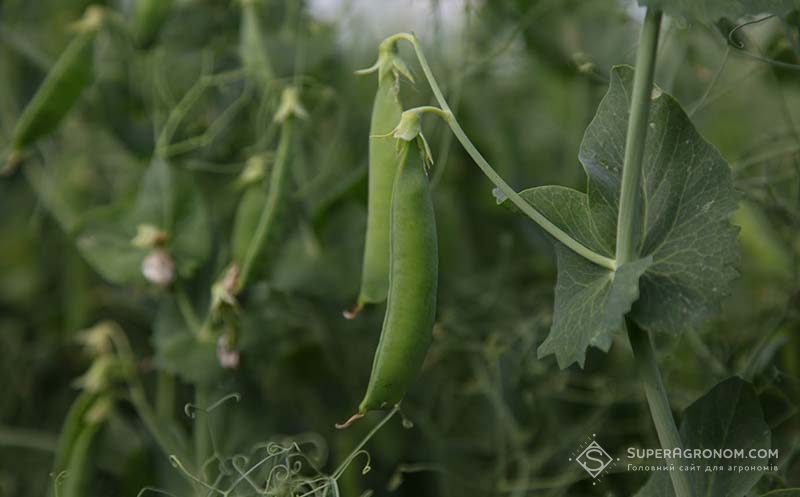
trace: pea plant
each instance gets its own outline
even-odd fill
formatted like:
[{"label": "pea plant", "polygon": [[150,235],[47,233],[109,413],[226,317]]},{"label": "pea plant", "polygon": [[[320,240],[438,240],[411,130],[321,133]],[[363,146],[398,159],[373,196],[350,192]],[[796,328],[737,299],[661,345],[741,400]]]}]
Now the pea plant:
[{"label": "pea plant", "polygon": [[[559,186],[542,186],[516,193],[494,170],[463,131],[441,91],[417,39],[411,34],[397,34],[382,42],[377,66],[380,81],[373,114],[373,129],[385,127],[387,99],[397,102],[396,96],[386,93],[384,79],[391,73],[396,81],[408,70],[392,55],[398,42],[410,42],[440,108],[422,107],[406,111],[392,134],[401,142],[419,138],[419,115],[429,111],[444,119],[469,155],[495,185],[499,203],[509,204],[540,226],[553,239],[558,260],[558,273],[552,327],[546,340],[538,348],[539,358],[553,354],[562,369],[576,362],[583,366],[589,345],[608,352],[614,335],[626,330],[662,449],[669,453],[670,481],[654,476],[639,495],[710,495],[720,491],[747,493],[761,475],[756,472],[743,477],[693,478],[678,470],[688,463],[681,455],[684,448],[705,448],[716,442],[737,443],[747,447],[770,448],[768,428],[759,415],[754,387],[736,378],[722,382],[697,402],[698,419],[687,416],[685,427],[695,424],[699,434],[687,428],[682,439],[673,417],[656,359],[651,334],[678,335],[694,327],[716,311],[735,274],[737,229],[728,222],[738,203],[729,167],[716,149],[699,135],[678,102],[653,84],[663,8],[671,12],[715,19],[731,14],[721,5],[700,9],[668,2],[647,7],[636,56],[636,69],[621,65],[612,69],[608,91],[584,136],[579,157],[588,178],[586,193]],[[408,370],[419,369],[417,328],[410,326],[401,340],[392,335],[394,302],[390,301],[369,388],[356,417],[372,408],[401,400],[385,393],[376,404],[372,399],[377,387],[394,388],[407,386]],[[390,232],[393,237],[429,237],[400,231],[404,226],[400,209],[410,210],[394,197],[403,183],[397,178],[392,195]],[[373,153],[375,179],[369,195],[386,198],[386,152]],[[711,409],[728,418],[720,434],[704,435],[704,426],[718,421],[704,410]],[[406,251],[393,244],[390,251],[392,272],[405,267]],[[382,379],[390,355],[402,365],[387,379]],[[417,271],[436,276],[435,264],[425,261],[412,266]],[[365,287],[369,288],[373,268],[368,251],[365,257]],[[426,284],[416,284],[419,302],[430,301]],[[757,3],[736,14],[742,15],[771,8]],[[731,389],[736,399],[713,400]],[[407,278],[395,271],[388,277],[390,283]],[[410,315],[421,314],[412,303],[404,307]],[[425,227],[428,214],[417,214],[418,224]],[[421,142],[420,155],[430,156],[427,143]],[[788,5],[778,14],[786,16],[792,7]],[[737,409],[739,401],[745,405],[746,415]],[[371,210],[386,208],[372,201]]]},{"label": "pea plant", "polygon": [[[0,448],[14,447],[40,454],[31,464],[0,455],[20,477],[0,468],[0,495],[294,495],[475,495],[800,496],[798,313],[800,186],[800,128],[797,124],[800,5],[796,0],[639,0],[638,5],[616,2],[464,2],[461,56],[436,51],[450,11],[431,1],[431,33],[398,32],[379,42],[375,64],[357,71],[357,30],[321,20],[312,3],[274,0],[167,0],[46,3],[62,35],[24,36],[26,10],[14,0],[0,7],[0,132],[0,208],[28,213],[0,220],[0,268],[15,284],[0,283],[0,331],[7,354],[8,400],[0,410]],[[597,475],[573,461],[590,439],[613,455]],[[787,127],[739,156],[730,152],[773,124],[779,114]],[[631,447],[662,450],[657,464],[630,455]],[[591,38],[586,51],[561,51],[583,35]],[[734,61],[760,77],[737,73],[721,88]],[[764,121],[746,125],[729,117],[751,114]],[[720,453],[741,450],[759,457],[727,458]],[[511,61],[504,71],[490,70],[500,60]],[[566,164],[576,153],[583,172]]]}]

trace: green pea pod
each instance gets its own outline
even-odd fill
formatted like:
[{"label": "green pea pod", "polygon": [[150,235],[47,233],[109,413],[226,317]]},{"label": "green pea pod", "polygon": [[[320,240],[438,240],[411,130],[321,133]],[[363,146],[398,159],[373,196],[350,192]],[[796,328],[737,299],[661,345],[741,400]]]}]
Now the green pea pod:
[{"label": "green pea pod", "polygon": [[98,398],[98,394],[82,391],[73,402],[67,414],[60,433],[53,468],[56,475],[65,469],[70,458],[72,450],[80,434],[84,427],[84,418],[89,410]]},{"label": "green pea pod", "polygon": [[171,13],[174,2],[174,0],[135,0],[132,23],[132,28],[135,39],[139,46],[145,48],[150,47],[156,40],[161,29]]},{"label": "green pea pod", "polygon": [[383,302],[387,297],[389,286],[390,215],[391,195],[398,164],[396,147],[393,140],[388,140],[381,137],[390,133],[401,119],[402,107],[399,96],[399,79],[401,75],[413,80],[402,60],[398,58],[396,44],[384,42],[379,49],[379,57],[375,66],[359,73],[378,72],[379,78],[378,87],[373,104],[371,119],[369,154],[368,214],[361,282],[361,287],[356,309],[344,315],[349,318],[354,317],[365,304]]},{"label": "green pea pod", "polygon": [[431,339],[435,316],[438,273],[437,235],[431,194],[423,160],[424,149],[420,137],[412,142],[399,140],[400,165],[393,185],[390,222],[390,272],[387,309],[368,387],[355,419],[370,410],[379,409],[399,403],[422,367]]},{"label": "green pea pod", "polygon": [[100,7],[93,6],[88,8],[84,18],[76,24],[78,33],[67,46],[23,112],[15,128],[12,139],[12,156],[9,162],[16,161],[21,151],[54,130],[66,115],[74,106],[82,92],[92,78],[94,41],[101,24],[103,15]]},{"label": "green pea pod", "polygon": [[83,391],[72,404],[62,427],[53,468],[53,475],[63,475],[65,477],[57,476],[56,485],[60,487],[53,494],[63,497],[83,497],[86,493],[86,487],[91,475],[91,464],[90,455],[91,447],[97,433],[113,407],[113,401],[109,397],[88,391]]},{"label": "green pea pod", "polygon": [[91,422],[84,426],[76,439],[70,455],[69,462],[65,469],[66,475],[59,497],[83,497],[87,495],[86,488],[91,476],[91,470],[92,462],[90,458],[92,445],[102,424],[98,422]]},{"label": "green pea pod", "polygon": [[239,53],[242,64],[247,72],[262,86],[267,83],[273,78],[274,72],[266,48],[266,43],[262,32],[261,23],[256,5],[256,0],[242,0]]},{"label": "green pea pod", "polygon": [[279,238],[280,227],[283,220],[281,211],[285,209],[289,176],[288,171],[294,119],[307,116],[306,112],[299,101],[299,94],[295,88],[288,88],[283,92],[282,101],[274,119],[281,124],[281,133],[274,163],[267,180],[266,191],[257,191],[262,188],[261,182],[251,186],[245,194],[239,208],[234,226],[233,243],[234,261],[241,269],[237,291],[245,287],[256,270],[259,261],[264,262],[265,256]]},{"label": "green pea pod", "polygon": [[262,181],[261,183],[249,186],[242,195],[237,208],[234,223],[232,237],[232,244],[233,260],[241,267],[248,258],[248,252],[253,241],[254,235],[259,224],[265,205],[267,205],[267,191]]}]

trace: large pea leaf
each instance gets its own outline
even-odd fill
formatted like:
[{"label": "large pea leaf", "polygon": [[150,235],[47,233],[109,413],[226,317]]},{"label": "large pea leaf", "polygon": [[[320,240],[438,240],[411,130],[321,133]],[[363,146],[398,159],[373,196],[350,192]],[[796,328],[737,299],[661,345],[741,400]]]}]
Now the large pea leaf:
[{"label": "large pea leaf", "polygon": [[[715,311],[736,273],[732,266],[736,256],[736,229],[727,220],[738,205],[728,165],[717,151],[699,135],[677,102],[669,95],[656,90],[651,101],[650,118],[643,163],[643,186],[641,222],[636,232],[638,259],[613,271],[596,266],[557,243],[558,269],[553,324],[549,335],[539,350],[539,357],[554,353],[561,368],[577,362],[582,366],[588,345],[607,350],[615,333],[623,330],[623,317],[627,314],[640,326],[648,331],[677,334],[695,326]],[[579,156],[588,177],[587,194],[560,187],[540,187],[524,191],[520,194],[554,223],[581,243],[598,253],[613,258],[625,141],[633,76],[632,68],[624,66],[612,69],[610,87],[584,137]]]},{"label": "large pea leaf", "polygon": [[[754,388],[751,384],[736,376],[721,382],[687,408],[680,432],[684,449],[742,449],[746,456],[751,449],[769,449],[771,445],[771,432],[766,422]],[[686,459],[687,464],[699,466],[702,470],[690,473],[695,495],[710,497],[744,497],[762,475],[764,471],[729,471],[730,467],[747,466],[765,467],[769,461],[765,458],[721,459],[713,458],[707,459]],[[637,493],[635,497],[675,497],[668,471],[660,471],[653,474],[643,488]],[[705,467],[723,466],[724,471],[706,471]]]},{"label": "large pea leaf", "polygon": [[[616,271],[611,271],[588,262],[560,243],[555,243],[559,271],[555,294],[553,321],[549,336],[539,349],[539,356],[555,354],[559,364],[563,368],[576,361],[583,367],[586,348],[591,345],[605,351],[609,349],[614,335],[624,329],[624,317],[639,296],[639,279],[652,263],[652,257],[646,257],[625,265]],[[586,194],[567,188],[556,186],[545,186],[527,190],[521,193],[524,199],[538,208],[541,213],[573,237],[596,252],[613,257],[616,219],[615,211],[603,203],[591,205]]]},{"label": "large pea leaf", "polygon": [[705,22],[712,22],[724,17],[734,19],[749,15],[769,13],[784,16],[794,9],[800,9],[800,0],[659,0],[639,0],[639,5],[662,9],[668,15],[692,18]]}]

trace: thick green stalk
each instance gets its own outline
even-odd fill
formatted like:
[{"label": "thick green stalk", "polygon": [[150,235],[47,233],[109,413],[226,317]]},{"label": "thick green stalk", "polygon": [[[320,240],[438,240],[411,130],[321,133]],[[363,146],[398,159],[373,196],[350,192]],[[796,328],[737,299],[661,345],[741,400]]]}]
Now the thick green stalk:
[{"label": "thick green stalk", "polygon": [[445,114],[445,120],[458,140],[473,160],[487,177],[515,206],[557,240],[584,258],[602,267],[613,270],[617,267],[616,261],[597,253],[580,243],[554,224],[524,199],[497,173],[469,139],[454,116],[432,72],[422,49],[415,36],[407,33],[401,33],[389,38],[398,40],[402,39],[411,43],[436,100]]},{"label": "thick green stalk", "polygon": [[[675,423],[667,396],[657,364],[655,353],[649,333],[641,329],[631,321],[628,321],[628,333],[634,355],[638,376],[643,385],[654,425],[662,448],[672,450],[679,448],[683,448],[679,432]],[[676,470],[685,463],[682,457],[668,459],[669,463],[677,469],[669,473],[677,497],[693,497],[689,473]]]},{"label": "thick green stalk", "polygon": [[653,84],[655,64],[661,17],[660,11],[648,9],[641,34],[639,47],[637,53],[630,112],[628,124],[621,185],[616,244],[616,259],[619,267],[637,257],[637,245],[641,222],[642,162],[644,154],[646,136],[648,127],[647,123]]},{"label": "thick green stalk", "polygon": [[[619,266],[637,258],[642,218],[642,169],[659,34],[661,21],[661,11],[648,8],[642,30],[637,55],[622,175],[617,231],[616,261]],[[650,335],[647,331],[640,329],[633,321],[628,320],[627,327],[639,378],[642,383],[659,440],[662,448],[672,450],[682,447],[680,435],[673,417],[669,402],[658,367]],[[676,497],[693,497],[689,474],[678,470],[683,464],[683,459],[679,457],[667,460],[677,469],[669,472]]]},{"label": "thick green stalk", "polygon": [[195,413],[193,437],[194,439],[195,463],[201,479],[205,480],[205,464],[211,456],[212,448],[209,427],[209,422],[207,410],[210,404],[210,394],[208,385],[198,384],[195,387]]}]

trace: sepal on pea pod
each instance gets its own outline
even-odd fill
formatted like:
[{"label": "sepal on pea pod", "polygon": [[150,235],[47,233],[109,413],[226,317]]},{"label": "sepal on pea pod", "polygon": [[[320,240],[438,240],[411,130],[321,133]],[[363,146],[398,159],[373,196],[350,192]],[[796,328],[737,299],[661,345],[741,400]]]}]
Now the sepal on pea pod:
[{"label": "sepal on pea pod", "polygon": [[397,137],[398,168],[392,191],[390,218],[390,262],[387,306],[380,339],[375,355],[372,371],[366,393],[355,415],[337,427],[344,428],[369,411],[385,408],[399,404],[421,369],[431,341],[435,318],[438,275],[438,254],[436,224],[426,167],[429,162],[429,151],[419,131],[417,112],[404,113],[401,123],[392,134]]},{"label": "sepal on pea pod", "polygon": [[378,85],[373,104],[370,127],[369,158],[368,210],[360,291],[354,310],[344,312],[344,316],[349,319],[354,319],[365,305],[383,302],[387,298],[389,286],[389,247],[390,243],[389,224],[392,190],[398,165],[398,154],[393,140],[387,139],[401,119],[402,107],[399,92],[399,81],[404,77],[413,83],[413,77],[404,61],[398,55],[396,40],[389,39],[380,44],[377,62],[369,68],[356,72],[362,75],[378,73]]}]

